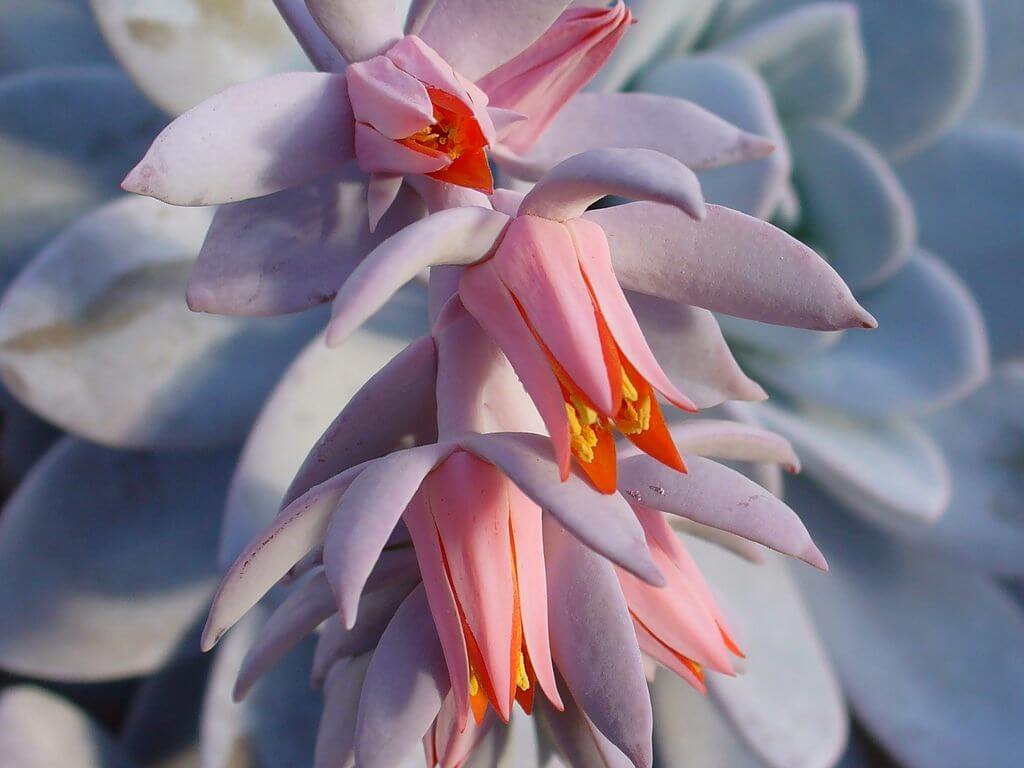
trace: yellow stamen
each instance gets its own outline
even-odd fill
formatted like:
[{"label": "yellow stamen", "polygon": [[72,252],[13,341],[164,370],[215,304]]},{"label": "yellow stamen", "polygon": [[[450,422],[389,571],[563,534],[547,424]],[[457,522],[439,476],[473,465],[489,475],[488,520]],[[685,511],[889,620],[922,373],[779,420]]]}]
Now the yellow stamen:
[{"label": "yellow stamen", "polygon": [[[598,442],[598,436],[592,425],[597,422],[597,413],[581,403],[577,404],[577,398],[573,398],[574,404],[566,403],[566,408],[570,430],[571,447],[572,451],[580,460],[588,463],[594,461],[594,449]],[[593,419],[589,420],[592,413]]]},{"label": "yellow stamen", "polygon": [[630,402],[635,402],[638,400],[639,396],[637,389],[631,381],[624,367],[622,370],[622,387],[623,397]]},{"label": "yellow stamen", "polygon": [[520,650],[518,657],[518,661],[516,677],[516,684],[519,689],[525,691],[529,689],[530,685],[530,681],[526,669],[524,655]]},{"label": "yellow stamen", "polygon": [[479,681],[475,671],[471,671],[469,683],[469,692],[470,696],[478,696],[480,689]]},{"label": "yellow stamen", "polygon": [[616,419],[616,425],[621,432],[628,435],[641,433],[650,428],[651,408],[650,395],[646,393],[642,399],[637,389],[623,369],[622,375],[622,389],[624,401],[622,410]]}]

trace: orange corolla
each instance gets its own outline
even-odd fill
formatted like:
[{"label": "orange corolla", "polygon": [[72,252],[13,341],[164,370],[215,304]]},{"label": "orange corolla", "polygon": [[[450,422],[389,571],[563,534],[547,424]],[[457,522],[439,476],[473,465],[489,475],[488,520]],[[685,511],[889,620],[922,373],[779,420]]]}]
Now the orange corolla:
[{"label": "orange corolla", "polygon": [[598,490],[612,494],[616,488],[615,430],[622,434],[644,452],[682,473],[686,467],[668,432],[655,392],[661,392],[671,403],[685,410],[696,410],[690,399],[678,391],[655,360],[612,269],[607,238],[599,225],[583,218],[556,221],[532,215],[522,215],[512,219],[492,258],[468,268],[461,279],[459,292],[462,302],[505,352],[540,410],[551,435],[564,479],[568,474],[571,454]]}]

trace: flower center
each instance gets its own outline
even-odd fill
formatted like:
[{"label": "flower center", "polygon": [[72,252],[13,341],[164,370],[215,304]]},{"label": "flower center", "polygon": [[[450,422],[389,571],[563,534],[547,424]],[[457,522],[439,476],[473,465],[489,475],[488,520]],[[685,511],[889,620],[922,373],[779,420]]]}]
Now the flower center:
[{"label": "flower center", "polygon": [[430,155],[445,155],[453,161],[447,168],[426,175],[438,180],[479,190],[487,194],[493,193],[493,180],[485,151],[488,144],[471,110],[458,99],[446,92],[428,85],[427,92],[433,106],[435,122],[398,142],[418,152]]}]

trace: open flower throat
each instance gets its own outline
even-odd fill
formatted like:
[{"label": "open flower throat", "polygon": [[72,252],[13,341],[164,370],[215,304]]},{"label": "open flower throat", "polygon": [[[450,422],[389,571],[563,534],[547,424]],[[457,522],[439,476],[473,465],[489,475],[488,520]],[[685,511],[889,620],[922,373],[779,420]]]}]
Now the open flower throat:
[{"label": "open flower throat", "polygon": [[425,174],[440,181],[479,190],[488,194],[493,193],[493,179],[485,151],[488,143],[471,110],[455,97],[436,88],[427,87],[427,91],[434,108],[435,122],[400,141],[404,146],[427,155],[436,157],[445,156],[451,160],[451,164],[441,170]]},{"label": "open flower throat", "polygon": [[442,181],[491,193],[493,182],[485,149],[496,142],[494,125],[487,108],[488,98],[475,84],[460,75],[435,51],[418,37],[411,35],[400,40],[382,55],[351,64],[346,71],[346,81],[355,121],[355,155],[359,167],[368,173],[389,175],[422,174]]},{"label": "open flower throat", "polygon": [[583,218],[560,222],[525,214],[512,220],[492,258],[468,268],[460,283],[460,295],[465,306],[504,351],[539,409],[552,438],[564,480],[568,474],[571,455],[598,490],[608,494],[616,491],[615,429],[646,453],[680,472],[687,470],[667,428],[655,395],[655,388],[681,409],[695,410],[689,399],[675,389],[655,360],[613,272],[607,240],[600,226]]}]

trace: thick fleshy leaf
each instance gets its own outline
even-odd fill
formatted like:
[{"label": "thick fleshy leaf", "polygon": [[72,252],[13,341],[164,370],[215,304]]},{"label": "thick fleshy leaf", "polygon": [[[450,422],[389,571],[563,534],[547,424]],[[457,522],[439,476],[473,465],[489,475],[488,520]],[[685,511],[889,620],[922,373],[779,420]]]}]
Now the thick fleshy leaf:
[{"label": "thick fleshy leaf", "polygon": [[90,0],[96,22],[121,65],[151,100],[171,114],[177,114],[229,86],[280,71],[304,68],[304,57],[273,4],[259,0],[236,0],[226,3],[212,3],[193,0],[180,3],[137,3],[130,0]]},{"label": "thick fleshy leaf", "polygon": [[899,532],[912,541],[936,548],[987,572],[1007,576],[1024,576],[1024,530],[1016,523],[1019,510],[1024,509],[1024,477],[1021,472],[1021,462],[1024,457],[1021,438],[1024,429],[1024,366],[1017,364],[997,371],[986,385],[964,401],[927,418],[923,424],[939,445],[954,471],[952,500],[943,515],[932,526],[908,525],[898,526]]},{"label": "thick fleshy leaf", "polygon": [[216,579],[215,545],[222,494],[234,458],[232,453],[193,453],[178,457],[111,451],[65,437],[35,466],[6,505],[0,525],[0,666],[15,673],[48,679],[102,681],[147,673],[166,662],[173,653],[181,635],[200,617]]},{"label": "thick fleshy leaf", "polygon": [[705,198],[710,202],[724,205],[766,219],[776,208],[791,170],[789,150],[767,85],[749,66],[739,61],[706,55],[668,61],[653,68],[639,79],[637,86],[641,90],[692,101],[739,128],[767,139],[774,144],[775,149],[768,157],[733,168],[722,168],[700,172],[699,177]]},{"label": "thick fleshy leaf", "polygon": [[530,150],[520,155],[498,149],[493,155],[499,167],[518,178],[534,180],[556,164],[577,153],[602,147],[625,147],[649,149],[673,157],[692,169],[703,169],[735,164],[764,157],[772,151],[773,145],[765,139],[737,128],[699,106],[683,99],[651,94],[607,94],[581,93],[569,101]]},{"label": "thick fleshy leaf", "polygon": [[849,3],[821,2],[781,14],[749,29],[715,47],[715,53],[740,58],[758,70],[771,90],[776,107],[784,119],[824,118],[842,120],[855,110],[863,97],[867,76],[866,55],[861,41],[856,7]]},{"label": "thick fleshy leaf", "polygon": [[78,66],[94,64],[113,64],[112,59],[91,17],[86,3],[76,0],[6,0],[0,12],[0,74],[7,75],[18,71],[44,67]]},{"label": "thick fleshy leaf", "polygon": [[817,123],[793,127],[789,132],[794,161],[794,180],[802,200],[800,236],[825,252],[830,262],[854,291],[877,286],[898,270],[912,254],[915,242],[916,226],[913,205],[887,162],[865,141],[846,129],[830,123]]},{"label": "thick fleshy leaf", "polygon": [[[915,551],[843,514],[838,507],[807,484],[793,484],[793,502],[809,515],[809,523],[833,562],[833,572],[823,578],[801,571],[801,582],[853,710],[869,731],[901,764],[914,768],[950,768],[968,765],[1011,766],[1019,760],[1020,738],[1015,725],[1024,719],[1024,657],[1018,652],[1024,640],[1024,618],[1017,603],[997,584],[956,567],[926,551]],[[949,662],[970,659],[984,665],[984,675],[976,664]]]},{"label": "thick fleshy leaf", "polygon": [[238,705],[231,700],[232,687],[244,655],[264,620],[264,612],[257,607],[238,627],[218,650],[211,673],[201,719],[200,754],[202,768],[237,768],[239,763],[272,766],[312,766],[315,742],[322,706],[321,696],[310,689],[307,678],[314,644],[309,638],[259,681],[247,699]]},{"label": "thick fleshy leaf", "polygon": [[971,290],[981,307],[996,359],[1024,356],[1024,312],[1017,288],[1024,283],[1024,216],[1020,215],[1020,190],[1024,184],[1024,137],[1019,131],[993,127],[971,127],[956,130],[940,142],[897,166],[897,172],[911,195],[918,214],[921,242],[952,265]]},{"label": "thick fleshy leaf", "polygon": [[191,206],[227,203],[266,195],[302,184],[333,172],[354,158],[353,121],[344,75],[300,72],[279,74],[228,88],[184,113],[161,132],[140,162],[132,169],[122,182],[123,189],[178,205]]},{"label": "thick fleshy leaf", "polygon": [[663,578],[650,556],[642,530],[636,517],[623,498],[617,494],[605,495],[593,489],[575,466],[565,482],[561,481],[549,439],[543,436],[521,433],[497,433],[475,437],[464,441],[465,449],[501,468],[518,487],[587,546],[644,580],[657,586],[663,585]]},{"label": "thick fleshy leaf", "polygon": [[721,0],[692,0],[686,3],[678,3],[671,0],[631,0],[630,7],[639,22],[623,39],[593,82],[593,86],[603,91],[624,90],[636,74],[644,68],[657,53],[669,53],[671,49],[686,50],[700,34]]},{"label": "thick fleshy leaf", "polygon": [[354,742],[356,718],[363,683],[372,654],[366,653],[361,656],[338,662],[327,675],[324,685],[324,706],[317,738],[314,768],[351,768],[354,764]]},{"label": "thick fleshy leaf", "polygon": [[325,575],[321,569],[295,587],[285,600],[276,608],[262,628],[258,637],[250,647],[241,666],[232,697],[237,701],[244,699],[254,683],[270,669],[305,637],[335,612],[335,600]]},{"label": "thick fleshy leaf", "polygon": [[506,215],[486,208],[466,206],[439,212],[406,227],[380,245],[359,264],[337,294],[332,309],[332,319],[327,331],[327,343],[332,346],[339,344],[387,301],[395,291],[427,267],[439,264],[470,264],[480,260],[491,251],[509,221]]},{"label": "thick fleshy leaf", "polygon": [[119,180],[141,154],[165,120],[124,75],[109,67],[66,69],[42,69],[6,78],[0,83],[0,164],[4,169],[5,182],[0,189],[0,226],[4,234],[0,250],[0,287],[5,287],[25,262],[54,234],[85,212],[117,194]]},{"label": "thick fleshy leaf", "polygon": [[[905,156],[926,145],[954,124],[969,106],[977,90],[983,65],[984,48],[982,15],[979,0],[917,0],[896,4],[883,0],[857,0],[868,64],[868,87],[860,108],[849,124],[888,154]],[[902,45],[892,45],[892,40],[902,40]],[[922,61],[928,61],[927,67],[919,66]]]},{"label": "thick fleshy leaf", "polygon": [[690,398],[698,408],[709,408],[728,400],[760,401],[767,397],[762,388],[744,374],[732,354],[712,313],[703,309],[635,292],[627,292],[627,298],[656,359],[671,381]]},{"label": "thick fleshy leaf", "polygon": [[339,613],[349,629],[355,624],[360,596],[376,562],[406,507],[419,488],[425,476],[447,458],[455,448],[452,443],[440,443],[406,449],[371,462],[353,483],[340,501],[327,529],[324,544],[324,560],[325,572],[336,597]]},{"label": "thick fleshy leaf", "polygon": [[1021,6],[1014,0],[982,0],[985,41],[985,63],[982,82],[967,118],[1000,122],[1019,127],[1024,125],[1024,100],[1019,85],[1024,79],[1024,60],[1019,56],[1018,43],[1024,33],[1024,17]]},{"label": "thick fleshy leaf", "polygon": [[706,211],[698,180],[687,166],[659,152],[643,149],[604,148],[582,152],[563,161],[546,174],[525,196],[519,207],[519,215],[533,215],[557,221],[565,221],[579,217],[595,202],[608,195],[613,195],[656,202],[676,207],[697,219],[704,219]]},{"label": "thick fleshy leaf", "polygon": [[857,416],[870,418],[907,417],[940,408],[960,399],[982,383],[990,372],[989,350],[982,315],[968,289],[945,264],[929,255],[919,251],[890,281],[862,298],[865,306],[878,318],[882,330],[874,334],[847,333],[836,344],[821,354],[784,362],[751,355],[745,359],[746,365],[762,381],[797,398],[818,403]]},{"label": "thick fleshy leaf", "polygon": [[619,491],[634,503],[653,509],[657,509],[736,534],[827,571],[825,561],[798,516],[781,501],[738,472],[714,461],[696,456],[686,456],[688,473],[679,473],[645,456],[637,456],[619,462]]},{"label": "thick fleshy leaf", "polygon": [[789,473],[797,473],[800,468],[799,459],[788,441],[781,436],[752,424],[729,420],[709,419],[695,419],[672,425],[670,431],[673,439],[685,453],[725,460],[777,464],[783,466]]},{"label": "thick fleshy leaf", "polygon": [[403,35],[403,21],[400,9],[402,3],[391,0],[305,0],[310,12],[328,37],[349,62],[361,61],[383,53]]},{"label": "thick fleshy leaf", "polygon": [[[326,34],[312,14],[305,0],[274,0],[274,4],[288,27],[315,69],[326,72],[343,72],[349,63]],[[297,67],[286,67],[290,70]]]},{"label": "thick fleshy leaf", "polygon": [[515,56],[532,43],[546,31],[568,4],[568,0],[436,0],[418,34],[425,42],[436,50],[458,73],[470,80],[475,80]]},{"label": "thick fleshy leaf", "polygon": [[811,249],[772,225],[728,208],[709,206],[707,218],[699,223],[676,209],[653,203],[641,202],[588,212],[584,218],[597,222],[607,235],[617,276],[624,288],[759,321],[821,330],[875,326],[874,319],[859,305],[835,271]]},{"label": "thick fleshy leaf", "polygon": [[[119,732],[118,743],[131,758],[140,764],[154,768],[177,768],[199,763],[198,739],[202,704],[213,659],[211,655],[195,655],[197,632],[189,631],[179,641],[179,655],[188,658],[175,659],[142,681],[131,699],[124,723]],[[175,702],[173,707],[168,707],[168,702]]]},{"label": "thick fleshy leaf", "polygon": [[[284,502],[290,502],[313,486],[355,464],[382,455],[400,443],[406,435],[421,433],[432,417],[424,404],[433,396],[431,369],[427,358],[416,355],[389,377],[398,391],[367,384],[409,340],[426,330],[426,303],[423,288],[413,285],[400,291],[392,301],[338,349],[328,349],[321,334],[313,339],[292,363],[265,404],[246,441],[228,493],[221,536],[221,562],[231,562],[257,531],[272,520]],[[349,417],[334,430],[324,432],[346,405],[350,405]],[[325,435],[305,463],[302,459],[321,435]],[[293,493],[286,497],[288,486],[293,483]]]},{"label": "thick fleshy leaf", "polygon": [[884,522],[895,515],[920,523],[934,521],[949,503],[951,491],[950,471],[935,442],[914,423],[894,419],[878,422],[849,420],[834,412],[807,407],[797,410],[765,404],[756,407],[756,413],[766,426],[783,434],[791,441],[801,458],[805,475],[820,483],[853,510],[869,519]]},{"label": "thick fleshy leaf", "polygon": [[332,514],[345,491],[365,467],[359,465],[311,489],[282,510],[245,548],[225,574],[214,598],[201,641],[203,650],[210,650],[229,629],[301,560],[322,543]]},{"label": "thick fleshy leaf", "polygon": [[225,205],[218,209],[189,280],[187,300],[194,311],[233,315],[274,315],[299,311],[330,300],[358,263],[385,239],[424,214],[422,203],[411,191],[405,190],[372,234],[367,227],[367,182],[364,176],[353,173],[304,185],[261,198]]},{"label": "thick fleshy leaf", "polygon": [[43,689],[27,685],[6,688],[0,696],[0,752],[3,756],[4,765],[10,768],[48,768],[59,765],[63,768],[131,768],[133,764],[107,733],[74,705]]},{"label": "thick fleshy leaf", "polygon": [[740,739],[736,728],[719,713],[707,696],[703,696],[691,686],[666,669],[659,669],[651,690],[654,714],[654,748],[659,765],[682,766],[689,768],[764,768],[765,763],[753,755],[749,749]]},{"label": "thick fleshy leaf", "polygon": [[123,197],[80,219],[53,242],[18,277],[0,304],[0,373],[11,392],[29,408],[67,430],[104,444],[130,448],[175,449],[234,443],[243,436],[283,367],[321,323],[317,314],[265,321],[206,317],[189,312],[182,301],[186,277],[210,219],[210,212],[199,209],[176,209],[151,200]]},{"label": "thick fleshy leaf", "polygon": [[399,764],[400,760],[417,746],[437,714],[450,687],[447,670],[424,590],[420,586],[405,600],[386,630],[374,654],[367,671],[359,706],[355,736],[356,762],[364,768],[387,768]]},{"label": "thick fleshy leaf", "polygon": [[698,542],[686,542],[711,586],[723,597],[729,618],[737,623],[737,640],[746,657],[742,674],[735,677],[712,675],[707,679],[712,699],[750,749],[767,764],[776,768],[832,768],[842,751],[848,737],[848,720],[841,691],[824,648],[785,561],[771,554],[761,566],[746,563],[715,547]]},{"label": "thick fleshy leaf", "polygon": [[652,762],[651,732],[652,720],[650,701],[635,633],[625,600],[611,564],[596,553],[583,546],[576,538],[549,517],[544,521],[544,540],[549,598],[549,625],[553,658],[573,698],[598,730],[630,759],[637,768],[649,768]]}]

